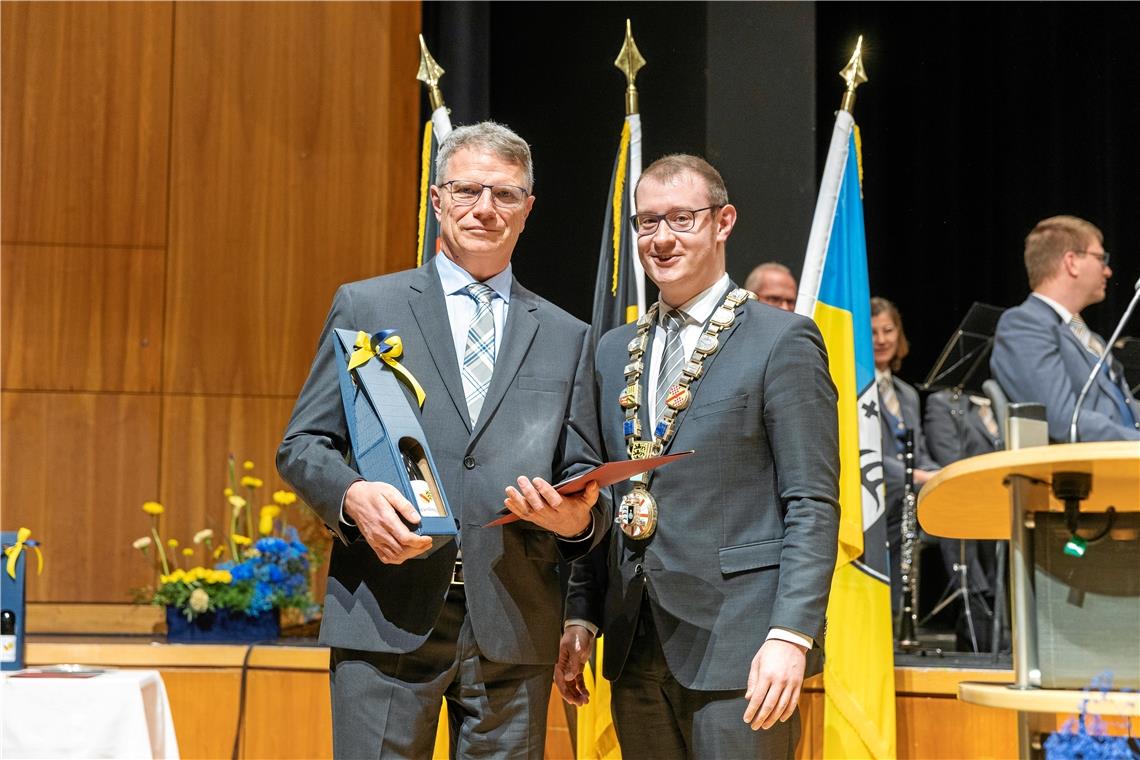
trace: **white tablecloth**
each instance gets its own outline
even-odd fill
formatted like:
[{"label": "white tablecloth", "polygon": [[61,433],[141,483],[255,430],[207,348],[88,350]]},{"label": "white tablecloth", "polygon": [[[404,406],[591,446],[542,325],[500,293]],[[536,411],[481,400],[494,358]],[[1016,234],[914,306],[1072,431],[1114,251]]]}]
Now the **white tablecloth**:
[{"label": "white tablecloth", "polygon": [[178,760],[179,753],[167,695],[160,673],[152,670],[119,670],[88,678],[14,678],[5,673],[0,691],[0,713],[2,720],[0,755],[5,760],[20,758],[167,758]]}]

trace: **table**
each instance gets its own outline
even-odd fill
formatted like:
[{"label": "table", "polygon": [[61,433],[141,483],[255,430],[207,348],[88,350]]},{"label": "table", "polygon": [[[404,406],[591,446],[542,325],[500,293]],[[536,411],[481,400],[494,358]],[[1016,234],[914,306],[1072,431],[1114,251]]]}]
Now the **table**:
[{"label": "table", "polygon": [[[962,460],[944,468],[924,486],[918,497],[918,523],[932,535],[968,539],[1008,539],[1010,543],[1010,583],[1014,681],[1011,687],[960,688],[959,697],[966,702],[1017,709],[1021,714],[1021,756],[1029,757],[1027,713],[1053,711],[1059,701],[1076,705],[1071,695],[1082,693],[1065,690],[1034,690],[1040,683],[1033,579],[1032,540],[1032,512],[1063,511],[1064,505],[1053,496],[1048,484],[1058,472],[1080,472],[1092,475],[1092,485],[1088,498],[1080,502],[1080,511],[1101,512],[1112,506],[1118,511],[1140,511],[1140,445],[1135,442],[1099,442],[1040,446],[991,453]],[[1123,697],[1119,704],[1109,699],[1110,709],[1133,710],[1134,701]]]},{"label": "table", "polygon": [[179,751],[166,690],[160,674],[154,670],[111,670],[89,678],[20,678],[6,673],[0,684],[0,709],[3,730],[0,756],[7,758],[166,758],[178,760]]}]

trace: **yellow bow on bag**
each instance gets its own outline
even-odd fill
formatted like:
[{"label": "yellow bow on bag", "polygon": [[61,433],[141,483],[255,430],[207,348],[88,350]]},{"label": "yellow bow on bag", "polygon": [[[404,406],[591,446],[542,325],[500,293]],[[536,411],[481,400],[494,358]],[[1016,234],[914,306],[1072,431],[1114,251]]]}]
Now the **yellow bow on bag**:
[{"label": "yellow bow on bag", "polygon": [[7,557],[6,569],[7,573],[14,580],[16,576],[16,567],[19,555],[25,547],[33,549],[37,555],[38,563],[37,573],[42,575],[43,567],[43,556],[37,542],[29,540],[31,533],[30,529],[22,527],[18,530],[16,543],[4,549],[4,553]]},{"label": "yellow bow on bag", "polygon": [[366,363],[374,357],[378,357],[394,371],[414,392],[421,409],[427,397],[422,387],[412,374],[398,360],[403,354],[402,338],[394,334],[394,330],[387,329],[373,335],[359,330],[354,345],[354,351],[349,359],[347,370],[351,371]]}]

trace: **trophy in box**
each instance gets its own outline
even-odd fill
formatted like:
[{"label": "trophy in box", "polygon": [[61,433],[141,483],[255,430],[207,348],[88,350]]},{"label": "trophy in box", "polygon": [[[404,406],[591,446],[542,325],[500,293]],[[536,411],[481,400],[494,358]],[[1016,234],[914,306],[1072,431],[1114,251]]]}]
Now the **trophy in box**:
[{"label": "trophy in box", "polygon": [[415,392],[418,403],[422,406],[425,394],[417,381],[398,360],[402,353],[402,343],[391,329],[372,334],[336,328],[330,337],[335,355],[340,357],[340,386],[356,469],[365,480],[385,482],[397,487],[419,512],[422,522],[417,526],[408,525],[415,533],[432,537],[432,547],[420,557],[427,556],[457,535],[457,523],[449,507],[421,425],[400,384],[401,379]]}]

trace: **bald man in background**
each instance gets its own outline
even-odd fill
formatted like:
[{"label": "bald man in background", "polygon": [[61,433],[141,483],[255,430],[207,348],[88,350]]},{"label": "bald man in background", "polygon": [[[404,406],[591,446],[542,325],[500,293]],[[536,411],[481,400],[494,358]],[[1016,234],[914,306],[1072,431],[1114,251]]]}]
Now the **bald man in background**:
[{"label": "bald man in background", "polygon": [[797,297],[797,282],[790,269],[786,266],[777,262],[765,262],[753,269],[746,280],[745,289],[754,293],[759,301],[789,312],[794,311]]}]

